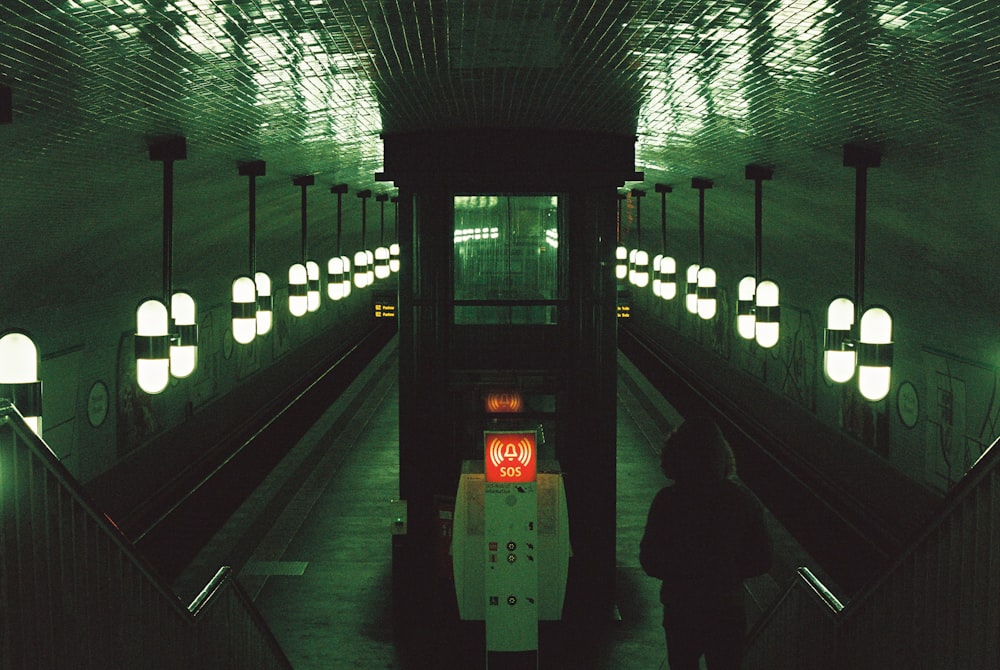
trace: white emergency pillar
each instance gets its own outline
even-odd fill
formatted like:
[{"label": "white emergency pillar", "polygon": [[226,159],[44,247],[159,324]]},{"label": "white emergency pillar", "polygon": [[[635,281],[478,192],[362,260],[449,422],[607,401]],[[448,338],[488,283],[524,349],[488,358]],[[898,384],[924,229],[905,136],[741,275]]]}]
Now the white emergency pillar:
[{"label": "white emergency pillar", "polygon": [[487,668],[491,657],[504,654],[518,657],[517,667],[536,667],[538,642],[538,620],[561,620],[570,554],[568,516],[562,477],[557,462],[537,463],[534,432],[486,432],[485,437],[485,460],[464,462],[456,498],[452,544],[452,562],[460,617],[465,620],[485,620],[486,626]]}]

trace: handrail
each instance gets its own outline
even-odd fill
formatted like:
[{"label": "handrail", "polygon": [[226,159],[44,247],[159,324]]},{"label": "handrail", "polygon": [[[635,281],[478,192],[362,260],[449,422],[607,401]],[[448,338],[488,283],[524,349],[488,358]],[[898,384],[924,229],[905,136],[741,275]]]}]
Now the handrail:
[{"label": "handrail", "polygon": [[1000,466],[1000,437],[998,437],[979,457],[970,469],[948,492],[937,509],[928,520],[927,524],[909,541],[905,543],[903,549],[881,574],[858,592],[844,612],[844,616],[850,616],[864,604],[887,580],[894,571],[915,551],[931,537],[963,503],[975,489]]},{"label": "handrail", "polygon": [[776,668],[819,670],[839,670],[837,651],[837,625],[840,603],[807,568],[800,568],[797,575],[778,600],[754,626],[745,640],[742,667],[748,670],[772,670]]},{"label": "handrail", "polygon": [[823,606],[831,617],[837,617],[844,607],[837,597],[806,567],[800,565],[796,572],[796,576],[789,584],[768,610],[763,613],[756,621],[745,637],[745,648],[751,648],[758,637],[771,625],[772,621],[786,606],[787,601],[791,600],[795,594],[800,592],[808,594],[814,601]]},{"label": "handrail", "polygon": [[797,574],[822,603],[828,607],[833,615],[839,615],[844,608],[844,605],[840,601],[808,568],[804,566],[797,567]]},{"label": "handrail", "polygon": [[0,399],[0,555],[3,559],[0,579],[0,667],[6,669],[87,668],[145,668],[149,670],[241,670],[250,667],[272,670],[291,670],[291,666],[259,613],[226,566],[220,570],[187,609],[109,518],[102,514],[44,441],[28,427],[12,403]]},{"label": "handrail", "polygon": [[188,607],[188,611],[196,618],[201,612],[220,591],[231,578],[231,568],[223,565],[209,581],[203,589],[194,599]]},{"label": "handrail", "polygon": [[44,466],[89,518],[93,521],[122,552],[131,553],[142,574],[152,582],[156,588],[179,614],[188,614],[181,602],[170,589],[163,585],[152,566],[135,553],[131,543],[121,530],[108,516],[101,514],[89,495],[63,464],[44,440],[28,427],[19,411],[9,400],[0,399],[0,426],[9,426],[15,435],[28,446],[32,455],[42,461]]},{"label": "handrail", "polygon": [[[930,519],[880,575],[865,587],[845,606],[806,568],[799,568],[797,579],[749,633],[746,643],[747,668],[806,667],[789,663],[788,639],[796,640],[790,645],[801,653],[801,641],[819,638],[828,643],[829,659],[807,666],[819,668],[924,668],[936,670],[942,667],[995,668],[1000,662],[1000,614],[994,602],[1000,581],[995,569],[1000,560],[992,551],[1000,526],[1000,437],[982,453],[963,479],[951,489]],[[828,623],[813,622],[813,629],[788,612],[802,609],[791,603],[797,591],[807,591],[814,602],[823,603],[830,615]]]},{"label": "handrail", "polygon": [[[251,628],[256,635],[258,644],[262,644],[271,654],[271,658],[280,670],[293,670],[291,665],[269,627],[247,593],[235,578],[231,566],[222,566],[187,608],[198,623],[208,616],[211,608],[216,605],[223,607],[221,602],[226,595],[230,595],[247,617],[245,625]],[[209,644],[215,644],[215,640],[210,637]]]}]

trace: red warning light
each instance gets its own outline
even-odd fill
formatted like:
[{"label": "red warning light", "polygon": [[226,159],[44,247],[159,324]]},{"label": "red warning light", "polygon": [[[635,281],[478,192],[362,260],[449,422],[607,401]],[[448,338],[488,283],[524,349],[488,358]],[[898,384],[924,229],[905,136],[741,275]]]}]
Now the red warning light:
[{"label": "red warning light", "polygon": [[536,436],[535,432],[502,433],[486,431],[484,435],[485,449],[485,466],[486,482],[530,482],[536,480],[537,459]]},{"label": "red warning light", "polygon": [[519,392],[515,391],[504,391],[502,392],[491,392],[486,394],[485,399],[485,407],[487,412],[492,413],[518,413],[522,411],[524,406],[523,399]]}]

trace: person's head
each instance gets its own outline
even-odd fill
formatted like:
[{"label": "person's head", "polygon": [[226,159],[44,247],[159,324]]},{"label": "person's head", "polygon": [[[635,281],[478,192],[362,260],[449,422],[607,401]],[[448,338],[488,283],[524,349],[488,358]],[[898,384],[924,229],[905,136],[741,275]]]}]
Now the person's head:
[{"label": "person's head", "polygon": [[661,468],[664,475],[678,483],[708,483],[721,480],[735,475],[735,460],[731,449],[719,427],[712,419],[704,416],[697,416],[685,420],[666,437],[661,454]]}]

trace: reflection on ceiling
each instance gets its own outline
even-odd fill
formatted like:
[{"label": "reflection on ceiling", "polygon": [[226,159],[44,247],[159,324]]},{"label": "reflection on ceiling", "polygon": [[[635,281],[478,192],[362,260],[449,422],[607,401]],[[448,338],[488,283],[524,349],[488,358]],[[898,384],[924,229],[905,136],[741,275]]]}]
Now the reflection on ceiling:
[{"label": "reflection on ceiling", "polygon": [[848,139],[884,140],[923,129],[925,140],[941,142],[972,106],[994,104],[998,81],[998,9],[993,0],[876,2],[853,0],[639,1],[618,3],[529,0],[501,3],[484,0],[404,2],[302,0],[256,1],[8,0],[1,11],[0,76],[15,88],[18,117],[47,116],[45,137],[31,137],[33,151],[50,144],[87,142],[96,126],[113,126],[121,135],[183,130],[191,143],[220,152],[264,152],[275,146],[294,164],[320,173],[333,161],[354,166],[358,180],[379,168],[379,132],[419,128],[461,126],[538,126],[638,133],[642,163],[711,163],[710,157],[739,147],[752,152],[787,142],[835,146]]},{"label": "reflection on ceiling", "polygon": [[[129,199],[107,193],[145,193],[155,203],[158,174],[145,155],[145,137],[181,132],[187,139],[190,159],[177,169],[182,194],[211,204],[219,221],[242,223],[246,212],[234,166],[240,160],[265,159],[269,176],[261,182],[261,247],[296,249],[294,216],[277,217],[278,210],[294,212],[293,175],[316,174],[318,184],[349,183],[352,190],[371,187],[381,164],[380,134],[418,129],[462,127],[535,127],[627,133],[637,136],[637,167],[647,180],[682,185],[697,175],[715,179],[712,207],[744,184],[742,166],[752,161],[777,166],[774,193],[823,212],[828,169],[848,180],[840,164],[841,146],[850,141],[878,141],[888,155],[873,188],[920,194],[951,176],[934,172],[959,164],[968,147],[993,146],[1000,134],[1000,5],[994,0],[628,0],[398,0],[4,0],[0,8],[0,81],[14,90],[14,123],[0,127],[0,181],[7,250],[30,245],[40,224],[58,227],[61,237],[51,262],[83,257],[101,238],[134,229]],[[186,212],[181,210],[177,244],[179,275],[227,274],[200,260],[185,269],[184,250],[194,247],[216,258],[246,231],[183,230]],[[986,222],[974,184],[950,186],[951,219]],[[979,245],[983,230],[957,227],[947,243],[958,256]],[[123,239],[119,257],[156,248],[157,227],[154,221],[143,238]],[[915,245],[939,225],[931,220],[907,234]],[[833,231],[817,243],[850,243],[849,232]],[[85,212],[101,212],[95,227],[77,224]],[[691,202],[676,191],[671,201],[690,213]],[[223,194],[210,191],[214,182],[229,184]],[[773,232],[791,238],[798,229]]]}]

